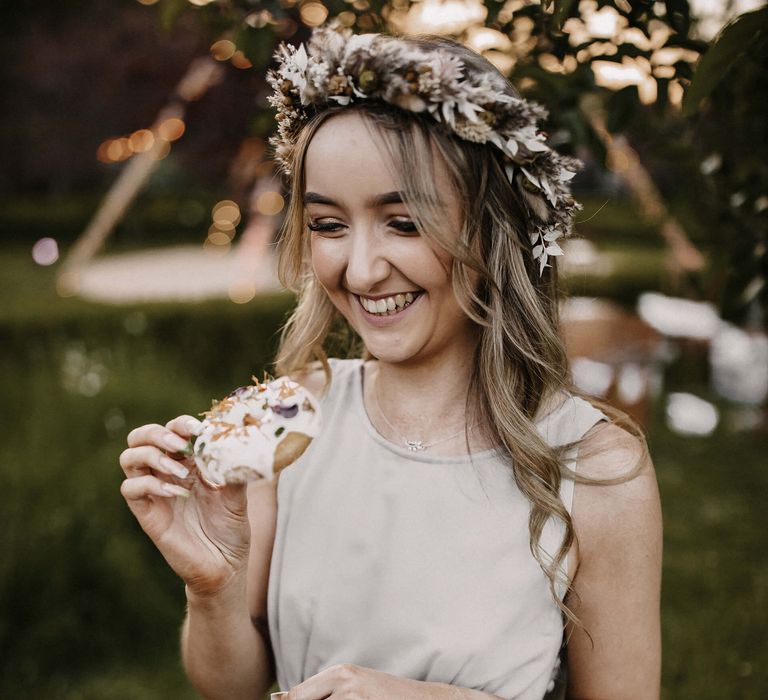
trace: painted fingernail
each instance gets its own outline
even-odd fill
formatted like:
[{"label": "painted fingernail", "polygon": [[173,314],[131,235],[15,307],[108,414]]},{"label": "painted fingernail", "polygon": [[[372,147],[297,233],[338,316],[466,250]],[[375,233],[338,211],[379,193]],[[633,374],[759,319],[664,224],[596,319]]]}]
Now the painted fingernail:
[{"label": "painted fingernail", "polygon": [[190,497],[190,491],[185,488],[175,484],[163,483],[161,489],[166,493],[173,496],[180,496],[186,498]]},{"label": "painted fingernail", "polygon": [[175,434],[169,432],[163,439],[164,444],[170,449],[176,452],[180,452],[184,451],[187,447],[187,441]]},{"label": "painted fingernail", "polygon": [[163,467],[179,478],[186,478],[190,472],[185,467],[169,457],[161,456],[159,460]]},{"label": "painted fingernail", "polygon": [[193,435],[199,435],[202,431],[202,423],[198,420],[193,418],[189,418],[185,424],[189,432]]}]

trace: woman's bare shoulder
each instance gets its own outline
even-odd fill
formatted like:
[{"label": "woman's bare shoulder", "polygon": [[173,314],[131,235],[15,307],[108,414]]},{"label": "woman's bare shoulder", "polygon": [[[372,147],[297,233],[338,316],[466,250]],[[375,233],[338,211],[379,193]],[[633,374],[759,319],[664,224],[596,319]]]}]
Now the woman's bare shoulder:
[{"label": "woman's bare shoulder", "polygon": [[626,537],[631,538],[632,534],[649,528],[654,529],[661,519],[659,495],[654,467],[644,439],[615,424],[603,422],[594,427],[580,443],[576,473],[592,481],[586,483],[576,482],[572,515],[582,552],[592,546],[604,547],[609,540],[620,542]]}]

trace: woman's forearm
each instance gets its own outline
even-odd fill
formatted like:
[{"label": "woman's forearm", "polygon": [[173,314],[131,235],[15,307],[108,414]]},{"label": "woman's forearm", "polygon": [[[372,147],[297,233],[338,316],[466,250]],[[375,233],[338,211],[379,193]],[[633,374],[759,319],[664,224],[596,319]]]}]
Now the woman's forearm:
[{"label": "woman's forearm", "polygon": [[272,683],[272,670],[271,653],[265,640],[251,621],[247,606],[245,576],[230,583],[225,590],[213,596],[201,598],[188,591],[187,596],[188,601],[187,614],[182,631],[182,656],[184,667],[191,682],[203,696],[212,700],[222,699],[233,700],[259,697],[264,694]]}]

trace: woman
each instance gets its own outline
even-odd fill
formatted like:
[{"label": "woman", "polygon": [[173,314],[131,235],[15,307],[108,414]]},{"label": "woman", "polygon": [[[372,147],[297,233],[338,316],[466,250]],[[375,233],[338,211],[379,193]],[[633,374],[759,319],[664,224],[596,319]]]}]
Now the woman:
[{"label": "woman", "polygon": [[[567,379],[567,361],[558,331],[555,269],[551,264],[575,206],[566,188],[577,164],[551,151],[535,128],[542,111],[520,99],[506,80],[482,58],[446,39],[405,40],[373,35],[352,38],[326,28],[315,32],[309,51],[282,48],[272,80],[279,123],[276,153],[291,181],[291,199],[280,247],[282,278],[298,292],[299,303],[284,332],[276,366],[323,397],[325,429],[299,461],[281,473],[278,490],[269,482],[212,490],[196,479],[192,464],[177,454],[199,425],[190,415],[133,430],[120,460],[127,477],[121,489],[138,520],[186,585],[189,606],[182,637],[184,664],[194,684],[208,697],[259,697],[276,677],[290,700],[333,698],[538,698],[562,694],[587,698],[658,698],[660,658],[659,610],[661,519],[654,473],[641,438],[619,426],[620,419],[578,397]],[[361,359],[327,361],[323,348],[336,328],[353,330],[365,354]]]}]

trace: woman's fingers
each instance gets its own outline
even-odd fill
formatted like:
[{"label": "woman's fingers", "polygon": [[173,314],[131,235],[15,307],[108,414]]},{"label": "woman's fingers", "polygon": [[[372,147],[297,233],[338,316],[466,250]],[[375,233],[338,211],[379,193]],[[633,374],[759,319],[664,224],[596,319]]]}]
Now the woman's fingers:
[{"label": "woman's fingers", "polygon": [[169,429],[157,424],[147,424],[139,427],[131,431],[128,435],[127,440],[128,446],[132,448],[144,445],[154,445],[159,448],[174,453],[184,453],[188,446],[188,440]]},{"label": "woman's fingers", "polygon": [[149,475],[144,475],[126,479],[122,482],[120,490],[124,498],[130,502],[144,499],[150,496],[154,496],[168,498],[178,496],[187,497],[191,494],[189,490],[176,484],[165,482],[155,476]]},{"label": "woman's fingers", "polygon": [[202,427],[201,421],[191,415],[185,414],[173,419],[167,422],[165,426],[168,429],[184,437],[189,438],[200,434]]},{"label": "woman's fingers", "polygon": [[188,477],[189,471],[184,465],[168,456],[159,449],[151,445],[144,445],[125,449],[120,455],[119,462],[126,476],[130,478],[148,474],[152,470],[182,479]]}]

